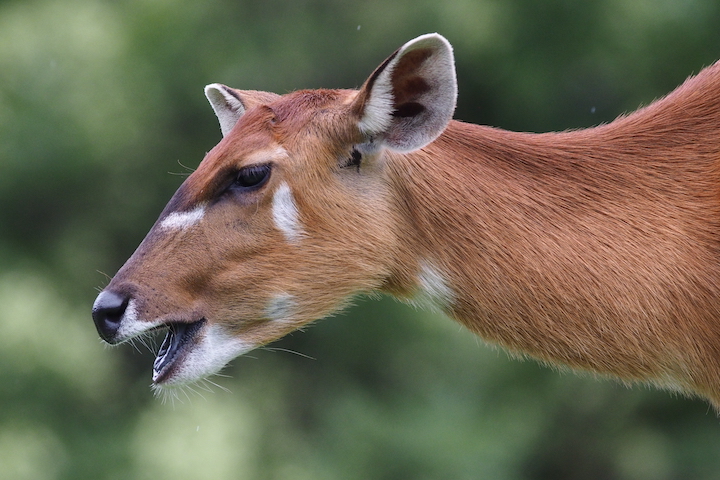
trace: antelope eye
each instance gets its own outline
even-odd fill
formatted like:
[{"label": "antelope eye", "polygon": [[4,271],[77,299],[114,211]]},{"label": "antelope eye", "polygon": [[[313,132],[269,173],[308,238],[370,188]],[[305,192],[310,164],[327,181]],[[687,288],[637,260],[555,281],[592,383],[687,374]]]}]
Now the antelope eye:
[{"label": "antelope eye", "polygon": [[246,190],[259,188],[265,184],[269,178],[271,173],[271,164],[263,164],[261,165],[254,165],[241,168],[237,173],[232,186],[238,188]]}]

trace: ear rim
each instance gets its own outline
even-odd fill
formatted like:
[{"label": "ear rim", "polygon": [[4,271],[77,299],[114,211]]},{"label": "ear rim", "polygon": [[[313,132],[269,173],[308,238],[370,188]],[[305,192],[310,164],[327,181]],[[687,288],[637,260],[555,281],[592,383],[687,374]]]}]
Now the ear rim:
[{"label": "ear rim", "polygon": [[218,119],[223,137],[227,136],[239,119],[245,113],[246,108],[239,96],[235,93],[234,89],[219,83],[208,84],[204,89],[204,93],[210,104]]},{"label": "ear rim", "polygon": [[[362,134],[372,138],[379,138],[385,147],[401,152],[413,151],[421,148],[433,141],[443,132],[453,117],[457,99],[457,79],[452,46],[446,38],[437,33],[430,33],[415,38],[406,43],[385,60],[370,76],[361,88],[353,103],[352,110],[358,119],[357,126]],[[413,121],[405,119],[398,121],[393,88],[393,74],[403,58],[409,53],[420,49],[429,49],[438,67],[436,72],[432,72],[434,80],[442,82],[444,88],[435,88],[434,93],[439,95],[439,107],[424,116],[432,121],[430,128],[424,128],[417,137],[394,140],[389,137],[394,127],[404,122],[406,127]],[[426,69],[423,61],[417,71]]]}]

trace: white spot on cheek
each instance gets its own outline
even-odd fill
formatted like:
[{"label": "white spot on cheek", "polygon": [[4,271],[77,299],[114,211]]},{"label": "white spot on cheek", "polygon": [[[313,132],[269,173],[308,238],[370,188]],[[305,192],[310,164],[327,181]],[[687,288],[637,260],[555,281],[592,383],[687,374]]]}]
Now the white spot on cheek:
[{"label": "white spot on cheek", "polygon": [[201,205],[187,212],[174,212],[165,217],[159,226],[164,229],[184,230],[196,224],[203,218],[205,211],[205,205]]},{"label": "white spot on cheek", "polygon": [[297,308],[297,304],[293,296],[289,294],[283,293],[273,297],[265,308],[265,316],[270,319],[276,321],[285,321],[290,320]]},{"label": "white spot on cheek", "polygon": [[451,307],[455,300],[455,295],[445,278],[438,269],[426,262],[422,262],[420,271],[418,275],[418,282],[419,290],[416,294],[410,301],[411,304],[420,307],[428,308],[432,310],[446,311]]},{"label": "white spot on cheek", "polygon": [[299,212],[290,188],[286,183],[282,183],[275,192],[272,204],[272,211],[275,224],[289,242],[296,242],[302,237],[304,233],[299,221]]}]

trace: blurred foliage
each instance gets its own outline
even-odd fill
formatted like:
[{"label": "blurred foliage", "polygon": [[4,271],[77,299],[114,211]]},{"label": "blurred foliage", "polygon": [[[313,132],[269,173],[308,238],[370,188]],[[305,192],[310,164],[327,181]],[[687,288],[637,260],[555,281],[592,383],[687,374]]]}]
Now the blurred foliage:
[{"label": "blurred foliage", "polygon": [[715,0],[451,0],[349,1],[337,0],[177,1],[169,0],[7,0],[0,2],[0,460],[0,479],[172,479],[197,478],[284,479],[720,479],[720,425],[708,405],[638,386],[627,388],[611,381],[561,372],[508,358],[448,320],[389,301],[363,301],[351,311],[240,359],[216,382],[233,393],[200,391],[167,403],[154,399],[148,387],[152,355],[143,348],[105,348],[97,338],[88,313],[96,291],[132,252],[181,181],[220,137],[218,125],[202,94],[202,86],[214,82],[281,93],[300,88],[357,86],[393,50],[418,34],[437,31],[448,37],[456,51],[460,90],[458,119],[526,131],[568,129],[602,123],[670,91],[689,75],[720,58],[720,4]]}]

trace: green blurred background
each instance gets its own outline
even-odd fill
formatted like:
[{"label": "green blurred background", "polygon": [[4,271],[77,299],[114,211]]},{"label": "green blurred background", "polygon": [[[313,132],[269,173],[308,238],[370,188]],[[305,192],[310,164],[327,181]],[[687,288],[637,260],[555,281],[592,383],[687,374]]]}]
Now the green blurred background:
[{"label": "green blurred background", "polygon": [[416,35],[438,31],[455,45],[460,93],[456,118],[515,130],[544,131],[598,125],[664,94],[720,57],[720,3],[716,0],[418,0],[346,2],[340,0],[182,1],[160,0],[4,0],[0,10],[0,479],[316,479],[720,479],[720,424],[708,404],[637,386],[629,388],[608,380],[571,374],[508,358],[447,319],[408,308],[389,299],[360,301],[352,310],[235,361],[216,382],[229,390],[202,391],[165,403],[153,397],[149,385],[153,355],[144,348],[107,348],[98,340],[89,313],[96,292],[133,251],[186,174],[220,138],[219,126],[201,91],[207,83],[220,82],[240,88],[283,92],[312,87],[356,87],[392,51]]}]

